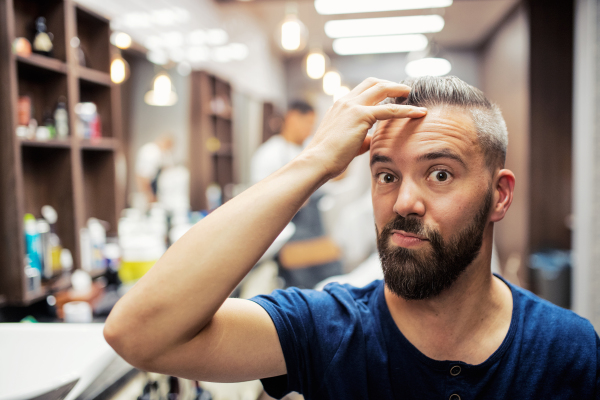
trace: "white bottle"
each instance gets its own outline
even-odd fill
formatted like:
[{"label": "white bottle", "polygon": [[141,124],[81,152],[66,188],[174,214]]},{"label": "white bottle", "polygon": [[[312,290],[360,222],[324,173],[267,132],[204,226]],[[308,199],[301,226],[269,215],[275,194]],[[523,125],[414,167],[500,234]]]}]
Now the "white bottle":
[{"label": "white bottle", "polygon": [[68,115],[65,102],[60,100],[54,114],[55,125],[57,137],[59,139],[66,139],[69,135],[68,119]]}]

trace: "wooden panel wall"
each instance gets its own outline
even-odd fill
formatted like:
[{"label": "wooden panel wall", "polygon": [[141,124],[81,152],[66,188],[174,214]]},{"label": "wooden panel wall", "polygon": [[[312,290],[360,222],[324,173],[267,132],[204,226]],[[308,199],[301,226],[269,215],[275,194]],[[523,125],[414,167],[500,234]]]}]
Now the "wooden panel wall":
[{"label": "wooden panel wall", "polygon": [[547,248],[569,249],[571,245],[571,232],[566,222],[572,211],[572,113],[574,2],[570,0],[530,0],[528,4],[530,17],[531,62],[530,67],[531,124],[530,135],[530,229],[529,248],[532,253]]}]

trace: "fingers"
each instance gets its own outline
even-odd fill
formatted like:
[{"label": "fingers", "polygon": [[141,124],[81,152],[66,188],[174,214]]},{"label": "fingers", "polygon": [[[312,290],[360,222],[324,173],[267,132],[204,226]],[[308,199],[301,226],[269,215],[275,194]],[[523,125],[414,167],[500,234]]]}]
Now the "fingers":
[{"label": "fingers", "polygon": [[353,89],[351,90],[349,94],[350,96],[354,97],[362,93],[366,90],[380,82],[384,81],[383,80],[371,77],[369,78],[368,78],[363,81]]},{"label": "fingers", "polygon": [[387,81],[382,81],[365,90],[361,94],[356,97],[356,101],[360,104],[365,105],[375,105],[389,97],[407,97],[411,89],[408,86]]},{"label": "fingers", "polygon": [[383,104],[385,105],[380,105],[369,107],[369,110],[374,117],[378,120],[385,120],[395,118],[420,118],[425,116],[427,112],[427,108],[392,104]]}]

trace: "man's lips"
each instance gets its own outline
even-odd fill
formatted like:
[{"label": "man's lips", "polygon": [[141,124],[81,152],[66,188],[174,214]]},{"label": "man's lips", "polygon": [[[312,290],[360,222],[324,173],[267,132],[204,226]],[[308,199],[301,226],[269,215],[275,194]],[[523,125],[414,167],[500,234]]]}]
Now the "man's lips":
[{"label": "man's lips", "polygon": [[428,242],[427,238],[421,235],[413,234],[415,233],[410,233],[400,230],[393,230],[391,237],[392,241],[398,246],[407,248],[416,247]]},{"label": "man's lips", "polygon": [[403,236],[410,237],[422,240],[428,240],[427,237],[420,235],[408,232],[406,232],[402,230],[392,230],[392,234],[399,234]]}]

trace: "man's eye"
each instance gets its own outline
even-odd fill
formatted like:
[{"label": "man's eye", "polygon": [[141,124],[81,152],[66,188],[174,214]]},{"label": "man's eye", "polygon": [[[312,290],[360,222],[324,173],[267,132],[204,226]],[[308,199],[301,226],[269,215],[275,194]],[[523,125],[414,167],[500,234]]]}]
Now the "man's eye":
[{"label": "man's eye", "polygon": [[378,183],[387,184],[392,183],[396,181],[396,177],[394,175],[387,173],[381,173],[377,175],[377,179]]},{"label": "man's eye", "polygon": [[443,182],[448,181],[451,177],[450,173],[446,171],[442,170],[436,170],[438,171],[433,171],[430,175],[430,179],[431,179],[437,182]]}]

